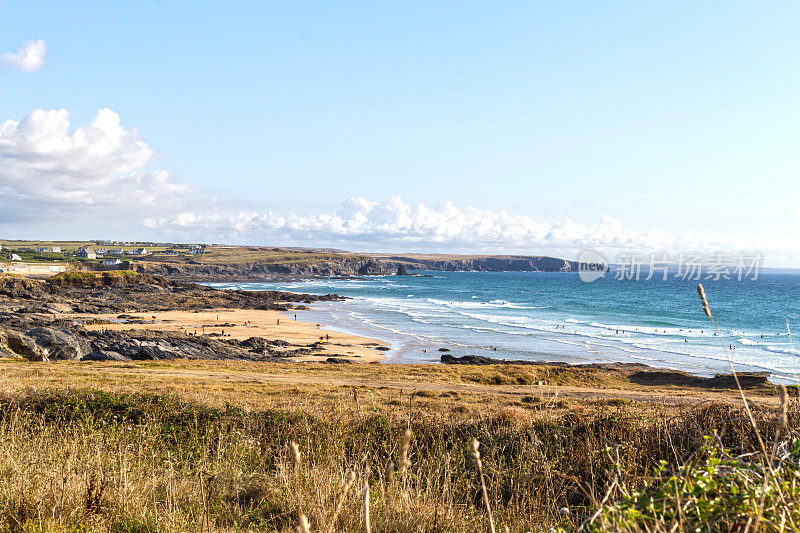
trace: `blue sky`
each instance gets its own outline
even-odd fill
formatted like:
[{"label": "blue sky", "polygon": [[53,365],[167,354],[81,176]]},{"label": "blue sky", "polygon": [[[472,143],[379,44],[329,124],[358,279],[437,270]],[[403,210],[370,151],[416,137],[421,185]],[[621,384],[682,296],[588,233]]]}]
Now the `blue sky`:
[{"label": "blue sky", "polygon": [[[0,72],[0,121],[20,121],[35,109],[69,111],[69,132],[88,126],[100,108],[114,111],[123,129],[152,151],[134,156],[135,164],[105,162],[102,169],[80,167],[87,180],[63,186],[65,179],[29,167],[0,182],[7,190],[0,227],[9,236],[43,237],[144,235],[266,244],[334,245],[358,249],[505,250],[531,253],[552,250],[568,253],[583,245],[676,247],[735,246],[766,249],[783,263],[800,261],[797,212],[800,126],[799,3],[712,2],[459,3],[211,2],[0,2],[0,54],[11,53],[32,40],[45,41],[48,55],[40,69],[29,73],[8,63]],[[97,184],[160,171],[184,203],[163,200],[129,214],[108,198],[115,192]],[[116,213],[122,222],[100,225],[79,215]],[[27,183],[54,182],[47,197],[37,198],[33,187],[21,185],[21,173]],[[171,196],[139,188],[136,198]],[[38,146],[37,158],[65,157]],[[137,181],[139,187],[157,187],[149,177]],[[129,157],[125,146],[107,157]],[[6,148],[5,163],[21,159]],[[489,219],[502,229],[477,226]]]}]

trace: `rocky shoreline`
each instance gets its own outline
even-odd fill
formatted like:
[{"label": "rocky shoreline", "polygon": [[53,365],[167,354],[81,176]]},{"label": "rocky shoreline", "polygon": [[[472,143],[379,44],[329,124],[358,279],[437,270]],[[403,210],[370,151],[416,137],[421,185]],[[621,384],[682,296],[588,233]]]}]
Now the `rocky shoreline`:
[{"label": "rocky shoreline", "polygon": [[[102,325],[104,321],[91,316],[106,313],[118,314],[114,323],[143,323],[149,318],[130,313],[169,311],[199,311],[217,309],[246,309],[284,311],[306,309],[306,304],[318,301],[334,301],[342,298],[336,295],[321,296],[270,291],[224,291],[189,283],[169,281],[161,277],[130,272],[98,273],[73,272],[53,277],[44,282],[13,277],[0,277],[0,357],[20,357],[30,360],[146,360],[181,358],[275,360],[285,361],[290,357],[313,354],[315,345],[287,347],[285,342],[257,337],[243,341],[205,335],[199,336],[186,333],[150,331],[144,328],[124,331],[88,330],[85,324]],[[63,317],[72,314],[88,315],[88,320],[76,320]]]}]

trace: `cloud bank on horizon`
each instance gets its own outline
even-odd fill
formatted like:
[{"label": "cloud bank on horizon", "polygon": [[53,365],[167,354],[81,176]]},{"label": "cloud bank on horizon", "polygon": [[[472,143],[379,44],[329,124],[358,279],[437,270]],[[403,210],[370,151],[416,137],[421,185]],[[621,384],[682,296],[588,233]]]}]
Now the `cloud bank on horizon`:
[{"label": "cloud bank on horizon", "polygon": [[[0,228],[19,230],[36,222],[36,227],[52,228],[72,226],[83,231],[85,237],[115,237],[104,232],[144,232],[168,240],[224,241],[252,244],[293,244],[348,247],[361,250],[478,251],[573,254],[583,247],[653,251],[736,249],[754,249],[750,243],[728,241],[700,235],[675,235],[655,229],[627,230],[618,218],[607,214],[593,224],[579,224],[568,219],[555,222],[537,221],[527,215],[460,206],[445,202],[435,205],[405,203],[399,196],[378,202],[355,196],[344,201],[336,212],[309,214],[282,213],[270,210],[261,212],[237,208],[235,202],[221,202],[163,170],[149,170],[155,152],[139,136],[136,130],[122,127],[119,116],[110,109],[100,109],[87,126],[72,128],[68,111],[36,109],[19,121],[7,120],[0,124]],[[789,243],[774,241],[768,245],[800,256]]]},{"label": "cloud bank on horizon", "polygon": [[7,66],[15,67],[24,72],[34,72],[40,69],[44,64],[47,53],[47,49],[45,41],[41,40],[32,40],[27,42],[20,48],[16,52],[3,54],[0,58],[0,68]]}]

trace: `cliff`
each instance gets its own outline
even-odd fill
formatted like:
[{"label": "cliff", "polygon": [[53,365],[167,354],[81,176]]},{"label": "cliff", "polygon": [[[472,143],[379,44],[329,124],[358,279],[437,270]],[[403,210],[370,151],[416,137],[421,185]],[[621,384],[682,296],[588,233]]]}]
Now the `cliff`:
[{"label": "cliff", "polygon": [[410,270],[437,271],[484,271],[491,272],[514,271],[549,272],[568,272],[577,271],[577,262],[543,256],[470,256],[426,255],[358,256],[341,254],[340,258],[332,255],[324,258],[292,261],[252,262],[229,264],[213,264],[190,261],[181,263],[152,261],[139,263],[136,267],[137,272],[163,276],[174,280],[208,282],[253,282],[284,278],[306,278],[330,276],[354,276],[403,274]]},{"label": "cliff", "polygon": [[420,270],[453,271],[487,271],[491,272],[510,271],[557,272],[570,272],[577,271],[577,262],[545,256],[469,256],[408,254],[410,255],[376,256],[376,258],[393,264],[396,270],[400,265],[404,265],[407,269]]},{"label": "cliff", "polygon": [[136,266],[139,272],[164,276],[174,280],[209,281],[263,281],[276,278],[295,277],[302,278],[326,276],[345,276],[390,275],[396,273],[396,267],[388,263],[370,258],[357,258],[343,257],[320,260],[288,262],[231,264],[170,263],[162,262],[143,262]]}]

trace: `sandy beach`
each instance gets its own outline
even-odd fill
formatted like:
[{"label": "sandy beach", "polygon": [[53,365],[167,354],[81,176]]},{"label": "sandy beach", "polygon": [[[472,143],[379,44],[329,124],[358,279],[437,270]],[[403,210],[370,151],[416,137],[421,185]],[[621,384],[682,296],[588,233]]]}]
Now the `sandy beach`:
[{"label": "sandy beach", "polygon": [[385,358],[382,351],[376,348],[386,346],[382,341],[323,329],[317,324],[295,320],[294,314],[268,310],[221,309],[201,312],[183,311],[141,312],[126,315],[140,319],[127,322],[119,322],[118,314],[78,315],[62,315],[73,320],[90,320],[107,323],[86,324],[86,330],[125,330],[140,329],[170,332],[181,332],[191,335],[209,335],[219,339],[245,340],[252,337],[260,337],[288,342],[287,350],[320,342],[318,354],[290,358],[296,361],[322,361],[330,357],[341,357],[364,363],[379,362]]}]

